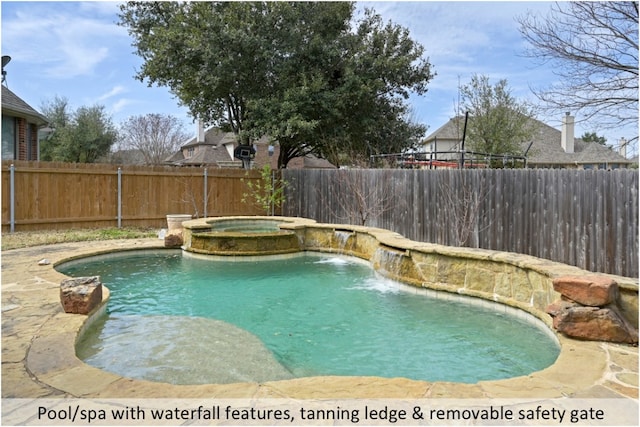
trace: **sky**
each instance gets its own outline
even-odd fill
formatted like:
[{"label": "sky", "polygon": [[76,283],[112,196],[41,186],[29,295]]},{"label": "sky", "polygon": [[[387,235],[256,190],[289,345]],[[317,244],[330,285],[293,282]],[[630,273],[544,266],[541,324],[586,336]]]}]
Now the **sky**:
[{"label": "sky", "polygon": [[[181,106],[166,87],[150,87],[134,77],[143,62],[135,53],[126,29],[117,25],[118,2],[37,2],[1,1],[1,53],[12,57],[11,62],[5,67],[7,87],[30,105],[40,111],[43,104],[57,96],[67,98],[72,109],[98,104],[104,106],[116,125],[131,116],[151,113],[170,114],[183,120],[186,129],[197,129],[187,109]],[[385,21],[390,20],[409,29],[411,38],[422,44],[437,76],[429,83],[427,94],[409,98],[415,121],[428,126],[427,135],[436,130],[454,116],[459,84],[467,84],[474,74],[489,76],[491,85],[504,78],[518,100],[538,102],[530,89],[547,87],[556,80],[552,69],[524,56],[525,42],[518,30],[517,17],[528,13],[545,14],[551,7],[551,2],[481,2],[358,2],[356,16],[366,7],[375,9]],[[575,136],[592,131],[607,138],[607,145],[616,146],[621,137],[628,139],[637,136],[637,127],[604,131],[577,118]],[[539,119],[560,130],[561,118],[540,115]]]}]

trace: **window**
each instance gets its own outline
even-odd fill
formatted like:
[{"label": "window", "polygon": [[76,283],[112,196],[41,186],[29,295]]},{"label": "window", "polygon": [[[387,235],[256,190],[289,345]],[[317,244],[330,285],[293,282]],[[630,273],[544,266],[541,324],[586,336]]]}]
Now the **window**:
[{"label": "window", "polygon": [[14,117],[4,116],[3,114],[2,119],[2,146],[1,150],[2,154],[2,160],[14,160],[16,157],[16,122]]}]

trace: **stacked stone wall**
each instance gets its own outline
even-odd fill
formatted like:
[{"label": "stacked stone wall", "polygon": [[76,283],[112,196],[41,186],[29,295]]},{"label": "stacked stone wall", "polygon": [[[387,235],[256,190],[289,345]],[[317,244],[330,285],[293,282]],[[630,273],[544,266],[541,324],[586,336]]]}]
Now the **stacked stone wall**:
[{"label": "stacked stone wall", "polygon": [[[629,325],[638,330],[638,279],[592,273],[570,266],[526,255],[478,249],[445,246],[411,241],[396,233],[381,229],[352,225],[318,224],[309,219],[286,218],[286,228],[296,230],[301,250],[340,253],[368,260],[379,273],[385,276],[417,287],[474,297],[496,302],[529,312],[550,326],[554,321],[546,309],[561,298],[561,293],[554,289],[554,279],[564,276],[587,277],[599,277],[616,283],[616,309]],[[191,225],[186,225],[187,229],[201,225],[193,220]]]}]

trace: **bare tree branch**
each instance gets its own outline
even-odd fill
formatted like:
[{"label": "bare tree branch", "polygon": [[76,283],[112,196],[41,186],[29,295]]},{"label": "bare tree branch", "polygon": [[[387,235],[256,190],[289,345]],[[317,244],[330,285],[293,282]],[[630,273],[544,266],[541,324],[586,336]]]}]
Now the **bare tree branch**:
[{"label": "bare tree branch", "polygon": [[[481,218],[482,204],[489,196],[491,191],[484,180],[480,179],[474,182],[472,176],[480,177],[476,174],[472,175],[468,173],[459,174],[460,180],[455,186],[451,180],[443,179],[440,181],[438,187],[448,214],[454,227],[449,230],[453,240],[452,244],[456,246],[463,246],[477,248],[479,247],[479,234],[491,225],[491,218]],[[482,219],[489,222],[481,226]],[[445,178],[444,175],[439,178]]]},{"label": "bare tree branch", "polygon": [[555,114],[565,111],[579,112],[584,119],[608,128],[637,123],[638,119],[638,3],[617,1],[607,2],[584,2],[555,3],[547,16],[540,18],[531,14],[517,18],[521,33],[531,47],[525,51],[525,55],[553,65],[554,73],[560,78],[560,82],[545,89],[533,89],[537,97],[547,105],[547,110]]},{"label": "bare tree branch", "polygon": [[128,118],[121,126],[120,134],[122,147],[125,148],[138,150],[143,156],[145,164],[150,165],[157,165],[162,164],[167,157],[175,152],[180,146],[189,136],[184,130],[183,124],[175,117],[169,115],[153,114],[149,114],[142,116],[133,116]]},{"label": "bare tree branch", "polygon": [[390,180],[390,174],[385,173],[380,182],[371,182],[370,177],[380,177],[380,174],[371,174],[369,170],[337,170],[336,179],[329,184],[329,200],[326,206],[336,206],[332,213],[334,217],[341,221],[346,221],[351,224],[365,225],[387,212],[401,207],[402,203],[394,192],[394,188]]}]

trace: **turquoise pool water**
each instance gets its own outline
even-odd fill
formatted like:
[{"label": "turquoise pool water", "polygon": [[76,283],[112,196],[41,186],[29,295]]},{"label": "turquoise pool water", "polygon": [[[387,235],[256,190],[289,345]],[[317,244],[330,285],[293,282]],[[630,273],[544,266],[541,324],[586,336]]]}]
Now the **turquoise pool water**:
[{"label": "turquoise pool water", "polygon": [[127,254],[72,263],[59,269],[69,276],[99,275],[111,292],[108,313],[78,345],[77,355],[91,365],[129,377],[185,384],[277,379],[322,375],[357,375],[407,378],[432,381],[474,382],[523,375],[545,368],[554,362],[559,352],[557,344],[548,334],[529,323],[488,309],[408,293],[392,281],[382,278],[360,260],[308,253],[284,259],[234,262],[189,257],[175,252],[171,254]]}]

